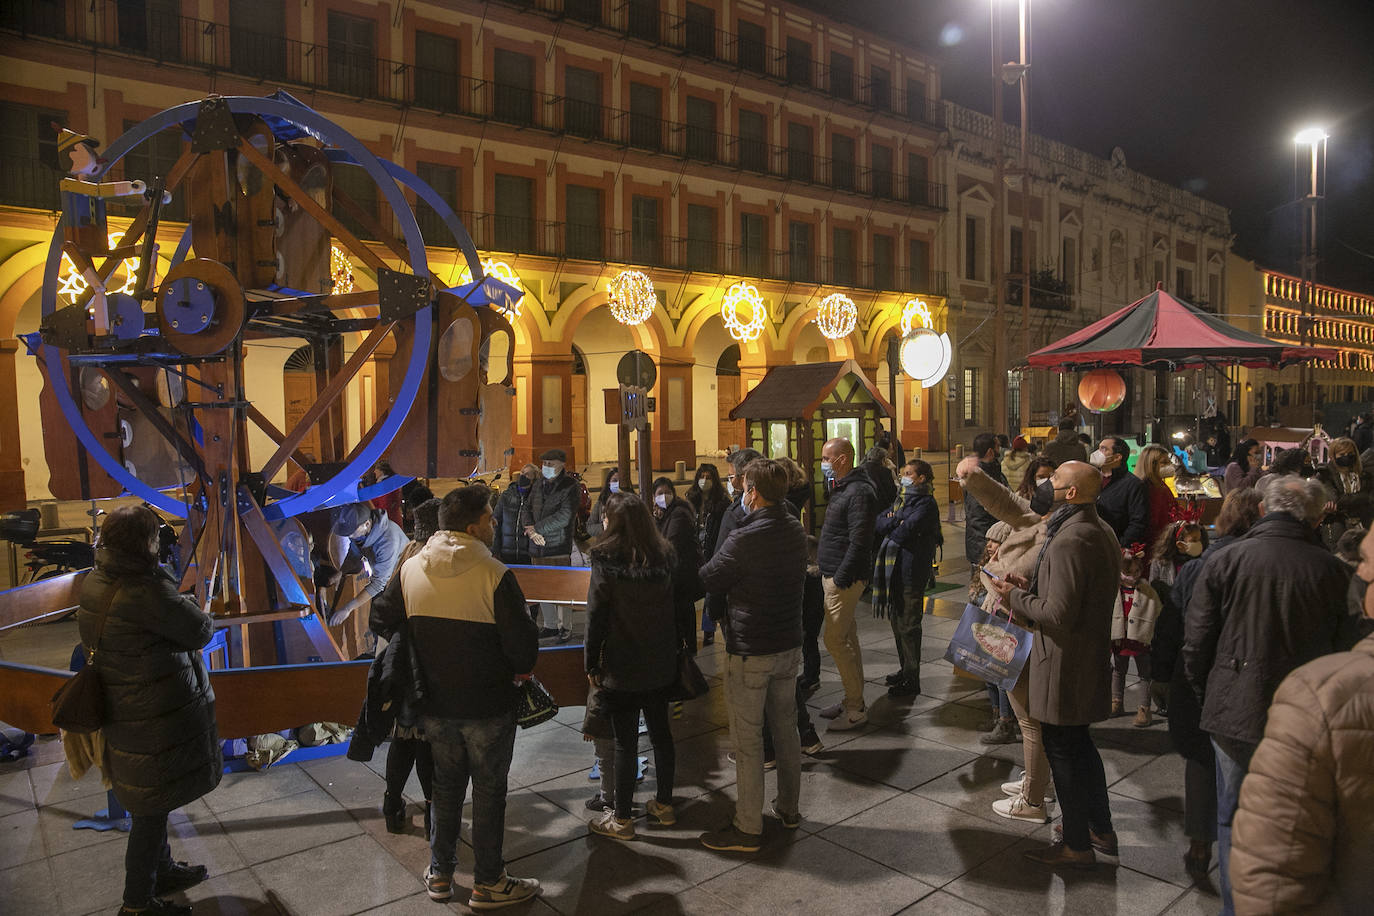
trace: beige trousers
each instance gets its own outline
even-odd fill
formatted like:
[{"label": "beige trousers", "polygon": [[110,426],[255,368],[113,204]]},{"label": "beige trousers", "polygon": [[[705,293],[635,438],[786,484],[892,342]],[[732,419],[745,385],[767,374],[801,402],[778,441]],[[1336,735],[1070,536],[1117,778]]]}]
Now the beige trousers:
[{"label": "beige trousers", "polygon": [[857,712],[864,708],[864,675],[855,615],[855,610],[866,583],[856,582],[846,589],[839,589],[832,578],[822,578],[825,613],[824,641],[840,675],[845,694],[844,705],[848,712]]}]

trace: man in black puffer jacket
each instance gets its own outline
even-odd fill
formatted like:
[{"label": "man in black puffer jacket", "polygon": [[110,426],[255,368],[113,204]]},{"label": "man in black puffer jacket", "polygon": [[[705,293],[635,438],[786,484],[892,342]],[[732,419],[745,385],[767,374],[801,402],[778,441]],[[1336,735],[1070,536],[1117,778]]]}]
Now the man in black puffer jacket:
[{"label": "man in black puffer jacket", "polygon": [[[753,448],[744,448],[729,455],[730,472],[725,481],[729,503],[721,519],[712,553],[720,548],[745,517],[745,512],[742,505],[742,495],[744,491],[744,469],[750,462],[763,456]],[[727,603],[725,593],[715,593],[708,590],[704,605],[704,611],[719,623],[724,620],[727,609]]]},{"label": "man in black puffer jacket", "polygon": [[738,798],[733,822],[727,828],[702,835],[701,841],[707,848],[730,851],[755,851],[761,846],[764,762],[762,732],[766,710],[776,757],[779,791],[773,809],[787,828],[799,827],[800,737],[796,725],[795,695],[802,640],[801,618],[806,566],[806,536],[800,524],[786,509],[787,471],[776,461],[758,458],[743,471],[745,518],[701,569],[702,582],[711,592],[727,595],[728,610],[723,625],[726,647],[725,684],[730,727],[736,750]]},{"label": "man in black puffer jacket", "polygon": [[161,520],[145,505],[118,509],[102,523],[95,568],[82,583],[78,621],[83,644],[94,651],[94,665],[104,689],[103,734],[111,782],[116,796],[132,816],[125,863],[126,874],[122,913],[153,909],[159,912],[191,912],[156,898],[196,884],[209,874],[204,867],[173,862],[167,842],[167,814],[212,791],[221,781],[222,759],[215,721],[214,695],[199,651],[212,637],[212,619],[190,598],[179,595],[174,579],[156,565]]},{"label": "man in black puffer jacket", "polygon": [[863,693],[864,678],[855,617],[855,609],[873,569],[873,543],[878,506],[874,485],[864,470],[854,466],[855,449],[847,439],[837,438],[827,442],[822,451],[822,471],[828,482],[833,480],[820,537],[818,560],[825,597],[825,643],[840,674],[845,693],[843,701],[823,711],[821,716],[832,719],[829,730],[853,729],[868,721]]}]

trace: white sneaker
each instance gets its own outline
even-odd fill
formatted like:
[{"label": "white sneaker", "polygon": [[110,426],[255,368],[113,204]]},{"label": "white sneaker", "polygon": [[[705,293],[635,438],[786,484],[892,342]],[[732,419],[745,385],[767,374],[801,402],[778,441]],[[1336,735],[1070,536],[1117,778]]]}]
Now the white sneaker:
[{"label": "white sneaker", "polygon": [[531,878],[516,878],[504,872],[495,883],[488,885],[474,883],[469,900],[469,907],[475,910],[502,908],[522,902],[540,894],[541,888],[539,880]]},{"label": "white sneaker", "polygon": [[589,830],[594,833],[623,841],[633,841],[636,837],[636,833],[633,820],[622,821],[617,818],[614,811],[607,809],[601,814],[591,819],[588,823]]},{"label": "white sneaker", "polygon": [[837,717],[829,723],[828,730],[833,731],[847,730],[860,727],[867,723],[868,717],[865,708],[852,712],[848,712]]},{"label": "white sneaker", "polygon": [[1036,806],[1027,801],[1023,796],[1018,795],[1014,798],[1003,799],[993,802],[992,806],[994,813],[1001,817],[1009,819],[1017,819],[1039,824],[1047,823],[1049,819],[1044,805]]},{"label": "white sneaker", "polygon": [[[1001,784],[1001,790],[1007,797],[1012,798],[1021,796],[1025,781],[1024,773],[1022,778]],[[1055,791],[1052,782],[1048,782],[1046,786],[1045,795],[1045,802],[1051,802],[1056,801]]]}]

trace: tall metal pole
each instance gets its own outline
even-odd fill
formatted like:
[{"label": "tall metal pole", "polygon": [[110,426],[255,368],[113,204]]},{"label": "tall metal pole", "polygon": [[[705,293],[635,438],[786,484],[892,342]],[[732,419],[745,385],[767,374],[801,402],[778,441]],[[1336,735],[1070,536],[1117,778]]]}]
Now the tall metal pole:
[{"label": "tall metal pole", "polygon": [[1006,284],[1003,243],[1007,189],[1005,184],[1003,101],[1004,92],[1000,14],[998,0],[990,2],[991,16],[991,53],[993,86],[994,150],[994,204],[992,216],[990,258],[990,278],[994,291],[993,363],[989,389],[992,396],[993,427],[999,432],[1009,432],[1006,379],[1007,364],[1006,323]]},{"label": "tall metal pole", "polygon": [[[1319,198],[1319,145],[1324,153],[1326,141],[1324,136],[1319,139],[1315,138],[1311,141],[1310,180],[1308,192],[1303,199],[1303,211],[1302,234],[1303,252],[1301,262],[1302,298],[1302,312],[1300,324],[1302,346],[1311,346],[1313,342],[1315,276],[1317,260],[1317,206]],[[1314,425],[1317,413],[1317,393],[1315,381],[1315,368],[1310,361],[1303,363],[1299,397],[1311,406]]]},{"label": "tall metal pole", "polygon": [[[1030,205],[1031,175],[1029,155],[1030,121],[1029,71],[1030,65],[1030,19],[1029,0],[1019,0],[1019,28],[1020,150],[1019,161],[1021,204],[1021,229],[1022,233],[1021,262],[1016,268],[1021,272],[1023,356],[1025,361],[1032,351],[1031,340],[1030,306],[1031,298]],[[1022,413],[1027,414],[1031,391],[1022,391]],[[1049,222],[1046,218],[1043,223],[1048,227]]]}]

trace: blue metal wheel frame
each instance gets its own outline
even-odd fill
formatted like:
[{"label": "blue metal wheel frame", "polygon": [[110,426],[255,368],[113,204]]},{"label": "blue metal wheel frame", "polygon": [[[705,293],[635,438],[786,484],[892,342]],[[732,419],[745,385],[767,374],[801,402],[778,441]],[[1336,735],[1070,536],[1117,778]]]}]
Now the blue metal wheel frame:
[{"label": "blue metal wheel frame", "polygon": [[[482,272],[474,245],[450,207],[419,178],[392,163],[379,159],[346,130],[312,109],[298,103],[269,98],[235,96],[224,98],[231,113],[275,117],[315,134],[337,149],[328,151],[332,161],[349,161],[363,168],[379,188],[400,225],[415,276],[430,277],[423,236],[397,181],[405,183],[441,215],[467,259],[474,277]],[[409,362],[390,409],[376,433],[337,475],[324,483],[264,507],[264,516],[273,520],[302,514],[319,508],[354,483],[380,459],[401,428],[415,400],[427,366],[432,335],[431,305],[413,315],[414,333]],[[186,517],[187,505],[133,477],[88,427],[70,389],[55,375],[63,354],[59,348],[45,343],[41,348],[59,406],[75,434],[102,469],[131,493],[170,515]],[[106,151],[103,175],[138,145],[167,128],[195,122],[201,103],[191,102],[164,110],[123,133]],[[60,274],[63,240],[63,222],[57,223],[47,258],[41,304],[43,316],[58,310],[56,277]],[[189,248],[189,227],[175,253],[176,262],[184,258]]]}]

